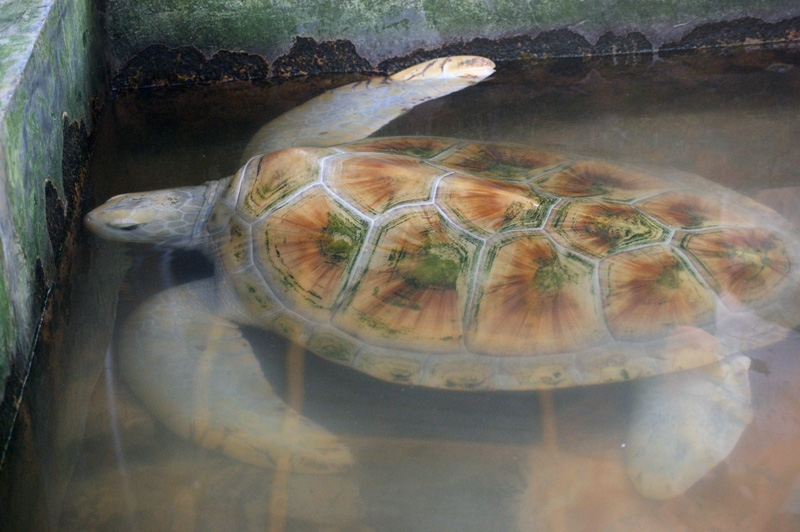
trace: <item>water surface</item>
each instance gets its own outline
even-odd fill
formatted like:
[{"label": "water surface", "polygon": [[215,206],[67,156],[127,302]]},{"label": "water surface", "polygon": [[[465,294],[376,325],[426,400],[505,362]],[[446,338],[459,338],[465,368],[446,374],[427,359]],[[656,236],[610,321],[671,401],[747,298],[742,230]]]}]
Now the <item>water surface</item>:
[{"label": "water surface", "polygon": [[[61,530],[262,530],[285,531],[372,530],[378,532],[517,531],[800,530],[800,342],[792,338],[750,352],[755,418],[728,459],[683,495],[667,501],[646,500],[633,490],[620,463],[632,387],[622,384],[562,390],[552,393],[552,417],[543,416],[550,402],[535,393],[457,393],[386,384],[308,355],[304,358],[303,413],[343,438],[355,453],[356,465],[349,473],[327,476],[281,475],[242,464],[184,442],[162,427],[115,376],[113,354],[96,386],[79,463],[62,509]],[[720,57],[625,58],[591,63],[575,60],[501,65],[496,75],[478,86],[421,106],[378,132],[382,135],[415,134],[517,142],[636,164],[671,167],[700,175],[799,216],[792,208],[800,181],[800,56],[786,51],[745,51]],[[292,81],[276,87],[255,87],[245,84],[153,90],[119,95],[108,107],[101,126],[92,180],[100,200],[117,193],[199,183],[234,173],[249,137],[266,121],[323,90],[361,78],[343,75]],[[138,247],[131,251],[133,262],[120,296],[119,321],[144,298],[171,285],[212,274],[210,266],[199,254]],[[285,341],[268,333],[248,329],[247,336],[259,353],[266,376],[279,392],[286,395]]]}]

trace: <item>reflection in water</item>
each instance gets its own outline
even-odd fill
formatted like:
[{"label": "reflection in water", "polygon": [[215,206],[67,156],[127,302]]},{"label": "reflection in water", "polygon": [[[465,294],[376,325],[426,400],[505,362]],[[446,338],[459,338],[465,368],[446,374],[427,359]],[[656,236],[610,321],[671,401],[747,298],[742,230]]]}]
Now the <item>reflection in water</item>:
[{"label": "reflection in water", "polygon": [[[270,516],[269,532],[280,532],[285,531],[289,496],[288,489],[292,471],[290,453],[284,453],[278,457],[275,475],[270,491],[270,502],[268,510]],[[286,360],[287,404],[297,413],[302,414],[304,396],[303,392],[304,350],[293,343],[288,349]],[[282,429],[290,432],[295,428],[287,425],[298,423],[298,418],[287,418]]]},{"label": "reflection in water", "polygon": [[[383,384],[309,356],[302,371],[295,372],[284,341],[260,331],[245,331],[263,358],[259,360],[274,388],[288,402],[344,440],[357,459],[354,469],[334,476],[289,475],[248,467],[181,441],[159,426],[119,382],[115,384],[117,412],[91,416],[84,448],[86,467],[74,477],[62,520],[64,530],[123,529],[220,530],[510,530],[770,530],[797,526],[791,487],[800,469],[797,455],[800,369],[795,362],[799,341],[770,342],[748,354],[754,361],[750,372],[756,417],[727,461],[682,496],[663,502],[647,501],[631,489],[621,459],[634,387],[625,385],[552,391],[552,403],[531,393],[509,394],[458,393]],[[436,104],[387,128],[386,133],[422,133],[553,145],[571,152],[585,152],[648,163],[675,165],[744,191],[798,184],[796,150],[791,150],[798,112],[796,68],[779,75],[772,70],[721,77],[675,63],[657,63],[644,73],[618,75],[597,69],[563,91],[547,87],[537,71],[502,72],[483,88]],[[131,130],[124,154],[105,170],[158,183],[137,182],[140,189],[161,188],[164,168],[186,182],[200,182],[208,164],[219,164],[223,175],[234,170],[240,149],[263,116],[245,125],[242,111],[230,115],[215,137],[191,143],[193,128],[208,128],[209,118],[171,130]],[[134,308],[133,293],[148,295],[174,283],[149,259],[131,274],[123,303]],[[143,102],[122,99],[114,116],[125,130],[129,108]],[[659,110],[647,104],[651,87],[659,93]],[[180,268],[165,272],[181,280],[194,277]],[[746,159],[754,181],[736,165]]]},{"label": "reflection in water", "polygon": [[106,386],[106,398],[108,406],[110,430],[113,437],[114,451],[121,480],[122,490],[125,503],[126,514],[129,520],[129,524],[130,530],[134,531],[138,530],[134,521],[135,511],[135,500],[133,495],[127,470],[125,456],[122,441],[122,433],[118,418],[117,403],[117,396],[115,392],[115,385],[112,350],[109,346],[104,359],[104,378]]}]

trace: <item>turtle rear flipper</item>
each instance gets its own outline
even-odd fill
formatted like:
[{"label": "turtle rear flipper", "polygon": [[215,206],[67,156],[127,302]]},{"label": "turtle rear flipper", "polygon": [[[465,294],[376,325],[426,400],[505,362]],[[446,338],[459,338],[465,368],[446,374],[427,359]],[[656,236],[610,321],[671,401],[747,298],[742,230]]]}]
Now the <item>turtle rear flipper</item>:
[{"label": "turtle rear flipper", "polygon": [[173,432],[206,448],[258,466],[283,469],[287,467],[296,472],[325,473],[341,471],[353,464],[350,452],[337,438],[288,407],[274,392],[264,376],[258,360],[236,324],[211,312],[207,304],[215,290],[215,280],[209,279],[181,285],[158,294],[139,307],[125,325],[120,343],[119,364],[122,377],[157,418]]},{"label": "turtle rear flipper", "polygon": [[664,499],[681,494],[727,457],[752,419],[752,412],[748,371],[750,360],[742,355],[734,355],[720,362],[692,370],[662,375],[636,382],[635,405],[625,449],[628,473],[639,492],[651,498]]},{"label": "turtle rear flipper", "polygon": [[494,72],[494,63],[486,58],[472,56],[456,56],[436,59],[416,65],[388,77],[374,78],[366,81],[349,84],[326,92],[274,119],[258,131],[249,144],[243,155],[243,162],[256,155],[291,147],[328,147],[365,138],[392,120],[419,104],[460,90],[483,80]]}]

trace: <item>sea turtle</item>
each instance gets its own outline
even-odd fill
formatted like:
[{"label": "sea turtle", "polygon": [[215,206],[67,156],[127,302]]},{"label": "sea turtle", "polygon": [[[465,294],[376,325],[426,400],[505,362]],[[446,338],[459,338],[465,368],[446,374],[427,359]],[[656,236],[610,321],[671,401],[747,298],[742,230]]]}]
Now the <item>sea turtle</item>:
[{"label": "sea turtle", "polygon": [[800,322],[798,240],[790,225],[764,206],[701,178],[676,171],[637,168],[525,146],[434,137],[367,138],[372,132],[418,103],[464,88],[492,74],[494,64],[479,57],[450,57],[426,62],[394,75],[341,87],[318,97],[264,126],[247,148],[246,162],[234,176],[198,186],[116,196],[87,216],[86,223],[97,235],[120,240],[203,250],[215,264],[216,276],[171,288],[146,301],[128,321],[121,340],[120,371],[146,405],[172,430],[206,447],[255,464],[311,472],[339,471],[353,463],[349,450],[331,434],[287,407],[273,392],[239,326],[243,324],[279,332],[315,354],[386,381],[453,390],[532,390],[637,380],[636,403],[625,443],[629,474],[641,493],[661,499],[681,493],[727,456],[752,417],[746,347]]}]

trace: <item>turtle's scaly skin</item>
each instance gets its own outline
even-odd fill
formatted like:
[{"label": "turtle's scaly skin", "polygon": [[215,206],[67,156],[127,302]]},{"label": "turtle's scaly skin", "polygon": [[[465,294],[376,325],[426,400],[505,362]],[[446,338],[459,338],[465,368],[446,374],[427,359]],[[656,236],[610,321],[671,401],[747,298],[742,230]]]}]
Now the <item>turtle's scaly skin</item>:
[{"label": "turtle's scaly skin", "polygon": [[[221,265],[244,306],[262,325],[278,331],[323,357],[385,380],[440,388],[523,390],[628,380],[707,365],[743,348],[725,324],[744,308],[774,320],[787,287],[796,282],[797,242],[772,212],[741,196],[693,176],[664,170],[656,173],[519,146],[448,139],[403,137],[360,141],[332,148],[291,148],[251,159],[233,178],[214,209],[208,227]],[[795,312],[778,320],[791,325],[800,322]]]}]

